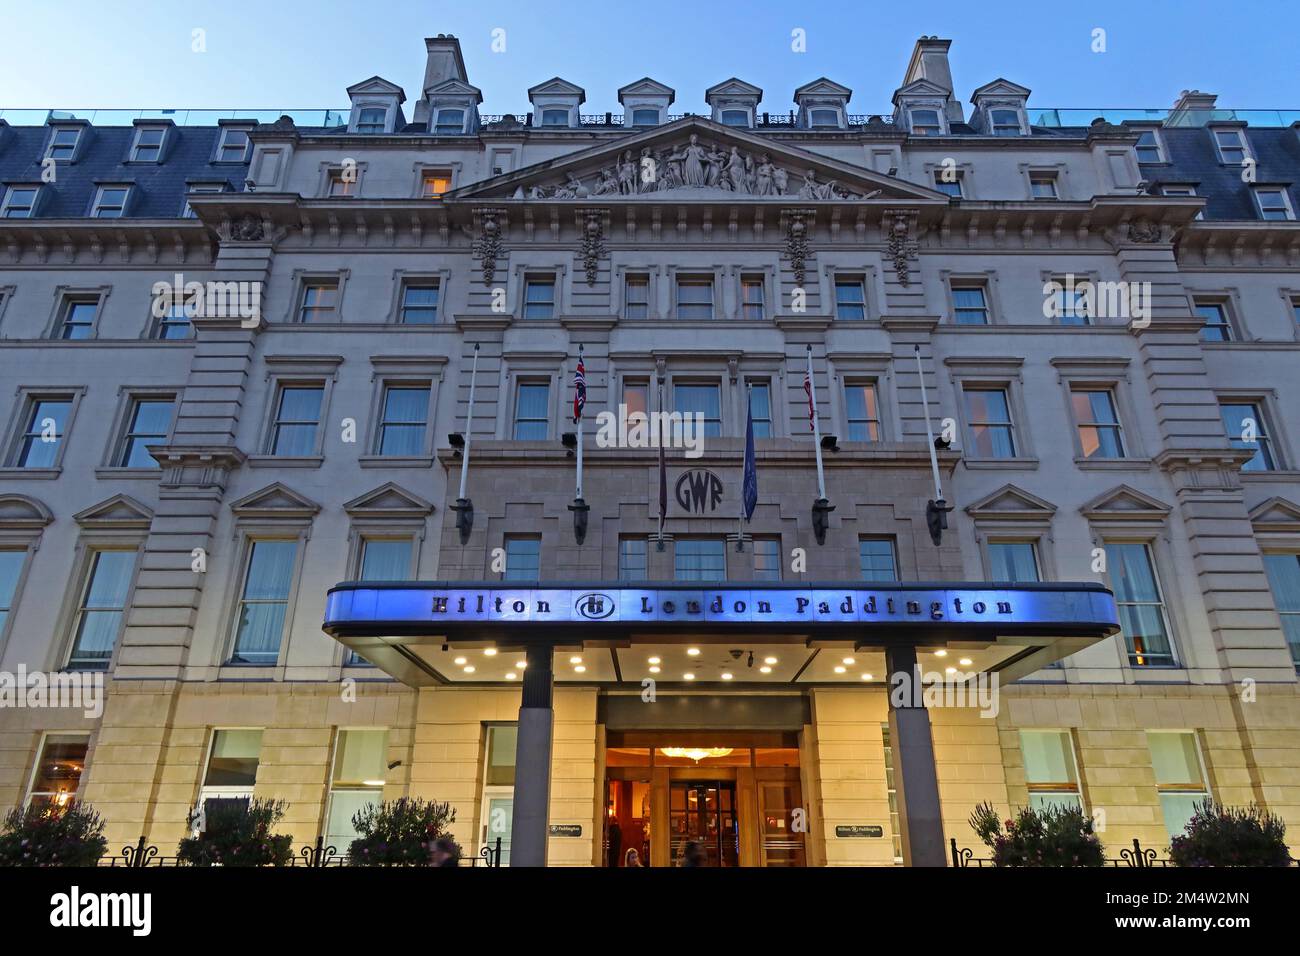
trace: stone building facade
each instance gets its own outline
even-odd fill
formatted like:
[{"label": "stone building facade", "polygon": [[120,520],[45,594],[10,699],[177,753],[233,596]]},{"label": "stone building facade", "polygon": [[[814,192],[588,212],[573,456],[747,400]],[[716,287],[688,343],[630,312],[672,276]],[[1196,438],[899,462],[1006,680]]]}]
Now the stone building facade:
[{"label": "stone building facade", "polygon": [[[383,796],[450,800],[467,850],[505,833],[526,747],[515,754],[524,639],[322,633],[328,590],[343,581],[720,582],[751,589],[808,582],[1094,582],[1115,592],[1123,633],[1017,641],[932,632],[915,647],[923,669],[1000,676],[999,708],[930,707],[927,727],[941,838],[974,847],[970,809],[1077,802],[1103,820],[1106,844],[1165,846],[1195,798],[1266,805],[1300,834],[1300,386],[1293,375],[1300,348],[1300,125],[1236,115],[1194,90],[1159,115],[1071,124],[1028,106],[1030,90],[1000,78],[957,100],[945,40],[921,38],[886,116],[851,114],[851,90],[823,77],[795,90],[793,111],[764,112],[764,91],[733,77],[705,92],[706,113],[674,115],[675,91],[648,76],[618,90],[623,114],[583,115],[584,90],[558,77],[530,89],[528,114],[487,116],[454,37],[426,39],[427,69],[409,120],[404,90],[377,76],[349,87],[350,112],[191,123],[156,115],[106,123],[57,113],[36,124],[0,119],[0,360],[8,409],[0,475],[0,671],[105,675],[102,714],[65,707],[0,709],[0,804],[80,797],[106,815],[111,842],[174,845],[204,799],[256,795],[287,800],[284,828],[300,842],[348,839],[350,812]],[[676,633],[589,639],[580,628],[552,642],[554,682],[543,792],[544,856],[551,864],[604,865],[635,847],[655,866],[673,862],[687,837],[705,837],[712,862],[749,865],[918,863],[919,797],[903,799],[887,683],[891,637],[743,632],[704,636],[685,626]],[[599,411],[698,413],[703,452],[665,451],[666,513],[661,526],[659,451],[601,440]],[[586,534],[576,535],[573,376],[581,348],[587,391],[581,430]],[[939,443],[933,462],[952,512],[937,544],[926,522],[934,486],[922,385]],[[747,408],[753,414],[758,498],[751,521],[740,519]],[[804,382],[810,354],[828,514],[814,529],[819,474]]]}]

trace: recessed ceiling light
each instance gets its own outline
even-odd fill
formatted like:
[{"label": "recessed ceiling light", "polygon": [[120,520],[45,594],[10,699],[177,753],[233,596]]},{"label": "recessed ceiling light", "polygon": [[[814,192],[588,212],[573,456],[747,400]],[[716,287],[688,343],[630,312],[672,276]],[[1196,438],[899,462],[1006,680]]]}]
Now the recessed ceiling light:
[{"label": "recessed ceiling light", "polygon": [[956,673],[956,668],[950,666],[945,669],[946,674],[952,674]]},{"label": "recessed ceiling light", "polygon": [[516,668],[521,670],[526,668],[527,664],[525,660],[521,660],[516,662]]},{"label": "recessed ceiling light", "polygon": [[459,656],[454,659],[454,664],[458,666],[462,666],[467,663],[467,659],[463,656]]},{"label": "recessed ceiling light", "polygon": [[961,658],[959,662],[962,666],[971,666],[973,661],[969,658]]},{"label": "recessed ceiling light", "polygon": [[834,672],[837,674],[842,674],[846,672],[846,667],[842,665],[838,665],[834,667]]},{"label": "recessed ceiling light", "polygon": [[764,663],[770,665],[774,665],[778,663],[778,659],[774,656],[769,656],[764,659]]},{"label": "recessed ceiling light", "polygon": [[700,655],[700,649],[692,647],[687,649],[687,654],[692,657]]},{"label": "recessed ceiling light", "polygon": [[660,673],[661,669],[658,665],[649,667],[649,673],[656,674]]},{"label": "recessed ceiling light", "polygon": [[582,656],[572,656],[569,660],[569,664],[582,664]]},{"label": "recessed ceiling light", "polygon": [[845,665],[852,665],[855,663],[855,659],[852,657],[846,657],[841,661]]},{"label": "recessed ceiling light", "polygon": [[652,665],[657,665],[661,663],[661,658],[657,656],[653,656],[648,659],[648,663]]},{"label": "recessed ceiling light", "polygon": [[934,652],[935,656],[941,658],[947,656],[948,651],[945,649],[939,649]]},{"label": "recessed ceiling light", "polygon": [[764,665],[759,668],[761,674],[770,674],[772,671],[772,667]]},{"label": "recessed ceiling light", "polygon": [[515,680],[517,677],[516,673],[512,671],[505,673],[505,680]]},{"label": "recessed ceiling light", "polygon": [[684,680],[690,681],[695,679],[695,674],[687,672],[683,676]]},{"label": "recessed ceiling light", "polygon": [[574,671],[577,673],[585,673],[587,668],[583,665],[579,664],[574,667]]},{"label": "recessed ceiling light", "polygon": [[463,668],[464,673],[469,674],[474,673],[476,669],[473,665],[468,665]]},{"label": "recessed ceiling light", "polygon": [[870,673],[864,673],[860,676],[862,680],[869,681],[873,680],[873,675]]},{"label": "recessed ceiling light", "polygon": [[724,672],[720,675],[722,680],[728,681],[733,679],[733,675],[729,672]]},{"label": "recessed ceiling light", "polygon": [[485,656],[491,657],[496,655],[499,651],[493,647],[488,647],[490,648],[485,648],[483,652]]}]

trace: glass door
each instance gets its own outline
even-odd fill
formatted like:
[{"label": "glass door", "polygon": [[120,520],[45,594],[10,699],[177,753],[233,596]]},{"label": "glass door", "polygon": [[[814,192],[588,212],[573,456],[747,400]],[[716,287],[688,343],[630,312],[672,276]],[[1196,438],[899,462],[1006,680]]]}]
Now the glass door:
[{"label": "glass door", "polygon": [[739,830],[736,809],[736,787],[733,781],[671,781],[670,786],[669,816],[673,865],[681,866],[686,845],[691,842],[699,842],[704,852],[704,865],[712,867],[737,867],[739,858]]},{"label": "glass door", "polygon": [[504,867],[509,865],[510,857],[511,833],[513,810],[513,794],[494,795],[485,793],[484,804],[483,846],[495,848],[497,839],[501,838],[501,858],[498,865]]},{"label": "glass door", "polygon": [[800,785],[796,781],[759,782],[763,866],[801,867],[806,865],[803,826],[803,815]]}]

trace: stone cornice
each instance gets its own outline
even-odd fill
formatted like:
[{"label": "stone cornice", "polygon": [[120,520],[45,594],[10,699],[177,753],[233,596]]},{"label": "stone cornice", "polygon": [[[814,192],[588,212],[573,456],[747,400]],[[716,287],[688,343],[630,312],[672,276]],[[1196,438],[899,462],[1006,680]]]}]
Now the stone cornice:
[{"label": "stone cornice", "polygon": [[110,266],[135,265],[204,265],[211,262],[215,254],[214,236],[202,223],[194,219],[0,219],[0,260],[8,264],[71,265],[86,266],[91,264]]}]

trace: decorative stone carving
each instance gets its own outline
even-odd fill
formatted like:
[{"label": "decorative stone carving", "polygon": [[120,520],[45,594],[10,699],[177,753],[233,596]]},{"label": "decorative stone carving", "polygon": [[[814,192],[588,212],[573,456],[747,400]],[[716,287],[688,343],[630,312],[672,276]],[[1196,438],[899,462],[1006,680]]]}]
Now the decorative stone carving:
[{"label": "decorative stone carving", "polygon": [[862,194],[847,189],[834,180],[819,182],[813,169],[793,171],[774,164],[767,153],[755,155],[744,152],[738,147],[703,143],[695,132],[683,145],[655,150],[648,146],[642,148],[637,158],[627,149],[610,165],[583,179],[570,172],[561,184],[529,187],[526,193],[528,199],[584,199],[594,196],[630,197],[642,194],[684,191],[769,197],[796,195],[803,200],[868,200],[880,195],[881,189]]},{"label": "decorative stone carving", "polygon": [[891,210],[886,213],[887,247],[899,283],[904,286],[910,285],[909,260],[916,257],[918,244],[911,236],[910,231],[911,214],[905,210]]},{"label": "decorative stone carving", "polygon": [[606,252],[604,240],[604,221],[608,210],[593,209],[585,212],[583,216],[581,246],[581,251],[587,284],[594,287],[598,274],[599,262]]},{"label": "decorative stone carving", "polygon": [[788,213],[786,233],[786,254],[790,260],[796,286],[801,287],[805,284],[806,274],[806,261],[808,253],[808,236],[809,212],[802,210],[793,210]]},{"label": "decorative stone carving", "polygon": [[1148,218],[1142,217],[1128,224],[1127,231],[1129,240],[1136,243],[1156,243],[1167,241],[1169,232],[1168,228],[1154,222]]},{"label": "decorative stone carving", "polygon": [[230,224],[229,237],[231,241],[261,241],[264,237],[264,227],[262,221],[251,213],[247,214]]},{"label": "decorative stone carving", "polygon": [[490,286],[494,280],[497,261],[504,253],[504,249],[501,224],[498,218],[499,210],[485,209],[480,213],[480,234],[474,241],[474,254],[482,260],[483,283]]}]

